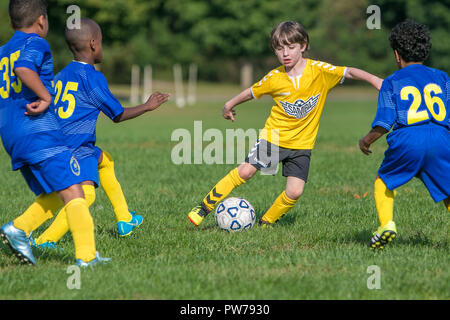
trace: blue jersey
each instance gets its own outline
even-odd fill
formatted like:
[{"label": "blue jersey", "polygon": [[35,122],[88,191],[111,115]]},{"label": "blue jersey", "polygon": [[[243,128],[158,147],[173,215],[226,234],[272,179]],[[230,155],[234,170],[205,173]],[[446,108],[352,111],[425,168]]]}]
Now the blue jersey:
[{"label": "blue jersey", "polygon": [[15,68],[25,67],[36,72],[47,89],[52,95],[53,61],[49,45],[46,40],[33,33],[28,34],[20,31],[16,31],[10,41],[0,48],[0,96],[0,133],[4,147],[11,158],[13,170],[17,170],[24,165],[35,164],[68,150],[62,139],[58,122],[52,111],[52,106],[39,116],[25,116],[26,104],[36,101],[38,97],[17,78],[14,73]]},{"label": "blue jersey", "polygon": [[390,131],[391,128],[396,129],[408,126],[414,126],[432,123],[450,129],[450,109],[449,105],[450,95],[450,81],[449,77],[445,72],[418,64],[412,64],[399,70],[384,80],[379,93],[378,106],[376,117],[371,127],[380,126]]},{"label": "blue jersey", "polygon": [[55,90],[54,111],[61,126],[64,137],[64,141],[78,159],[93,155],[97,152],[94,147],[96,140],[96,125],[100,111],[112,119],[123,113],[124,109],[120,103],[109,90],[108,84],[103,74],[99,72],[91,65],[85,63],[73,61],[57,74],[54,80],[55,86]]},{"label": "blue jersey", "polygon": [[433,199],[437,202],[441,201],[450,196],[450,122],[449,98],[450,94],[450,79],[445,72],[418,64],[413,64],[399,70],[384,80],[379,95],[377,114],[371,127],[379,126],[389,130],[393,127],[393,131],[387,135],[388,150],[386,150],[384,159],[378,171],[379,176],[391,191],[416,177],[422,180]]}]

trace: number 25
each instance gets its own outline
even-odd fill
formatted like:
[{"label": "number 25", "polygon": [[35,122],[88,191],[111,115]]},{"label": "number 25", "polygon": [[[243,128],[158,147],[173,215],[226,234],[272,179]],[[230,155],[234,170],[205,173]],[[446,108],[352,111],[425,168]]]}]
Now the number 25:
[{"label": "number 25", "polygon": [[[429,119],[429,116],[427,110],[417,111],[420,106],[422,101],[422,97],[420,91],[416,87],[412,86],[407,86],[401,89],[400,96],[401,100],[409,100],[409,95],[413,95],[413,100],[408,111],[407,118],[408,124],[412,124]],[[443,102],[439,97],[435,96],[431,97],[431,93],[438,94],[442,93],[442,89],[438,84],[431,83],[426,85],[423,92],[425,103],[429,112],[436,121],[443,121],[446,116],[446,111],[445,106]],[[434,104],[438,104],[439,110],[437,114],[434,109]]]},{"label": "number 25", "polygon": [[[67,82],[64,90],[62,95],[61,102],[68,101],[68,106],[65,111],[62,106],[57,109],[58,116],[62,119],[66,119],[72,116],[75,109],[75,103],[76,105],[75,97],[68,92],[71,91],[77,92],[78,88],[78,83],[74,82]],[[55,106],[56,106],[60,98],[63,86],[62,81],[59,80],[56,84],[55,87],[56,94],[54,102]]]}]

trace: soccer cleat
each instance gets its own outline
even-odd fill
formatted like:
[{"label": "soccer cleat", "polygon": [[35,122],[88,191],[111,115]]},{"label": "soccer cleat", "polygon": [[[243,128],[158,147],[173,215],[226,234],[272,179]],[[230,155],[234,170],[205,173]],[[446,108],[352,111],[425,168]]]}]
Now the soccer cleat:
[{"label": "soccer cleat", "polygon": [[0,229],[0,238],[3,243],[8,245],[11,249],[16,257],[24,264],[36,265],[36,262],[32,252],[32,249],[29,242],[29,238],[24,231],[17,228],[13,225],[13,222],[10,222],[3,225]]},{"label": "soccer cleat", "polygon": [[31,238],[30,239],[30,244],[32,248],[35,248],[45,250],[47,249],[58,250],[64,251],[64,249],[58,247],[55,242],[49,241],[47,241],[41,244],[36,244],[35,239]]},{"label": "soccer cleat", "polygon": [[373,236],[370,241],[369,246],[372,250],[379,249],[383,249],[385,245],[392,241],[396,236],[397,232],[395,224],[393,221],[389,221],[384,227],[379,227],[376,232],[374,232]]},{"label": "soccer cleat", "polygon": [[92,260],[88,262],[82,261],[84,260],[78,259],[76,261],[76,265],[79,267],[85,268],[94,266],[95,265],[101,263],[107,263],[111,261],[111,259],[109,258],[100,257],[100,255],[97,251],[95,256],[96,257]]},{"label": "soccer cleat", "polygon": [[193,208],[188,214],[188,218],[192,224],[193,223],[195,226],[199,226],[203,220],[208,214],[209,212],[205,209],[203,205],[202,204]]},{"label": "soccer cleat", "polygon": [[265,228],[271,228],[273,227],[273,223],[268,222],[264,220],[262,219],[263,218],[259,219],[258,223],[260,227]]},{"label": "soccer cleat", "polygon": [[141,215],[137,215],[135,211],[129,213],[133,216],[129,222],[120,221],[117,223],[118,233],[120,237],[129,236],[133,231],[133,230],[141,225],[143,221],[143,217]]}]

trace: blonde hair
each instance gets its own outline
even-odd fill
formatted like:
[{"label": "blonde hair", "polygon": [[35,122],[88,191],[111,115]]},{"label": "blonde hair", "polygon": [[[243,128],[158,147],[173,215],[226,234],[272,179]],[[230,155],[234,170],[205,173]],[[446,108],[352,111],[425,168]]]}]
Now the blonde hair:
[{"label": "blonde hair", "polygon": [[298,22],[294,21],[284,21],[279,24],[272,30],[270,39],[272,48],[275,50],[278,47],[282,45],[287,45],[295,43],[298,43],[302,46],[306,44],[306,52],[309,48],[309,37],[305,29]]}]

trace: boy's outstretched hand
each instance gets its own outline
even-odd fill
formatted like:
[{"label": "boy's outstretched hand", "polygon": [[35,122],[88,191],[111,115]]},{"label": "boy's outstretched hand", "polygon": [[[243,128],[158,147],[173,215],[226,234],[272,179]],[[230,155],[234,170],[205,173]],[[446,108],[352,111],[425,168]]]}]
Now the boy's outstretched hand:
[{"label": "boy's outstretched hand", "polygon": [[26,105],[26,110],[25,115],[30,116],[37,116],[43,113],[49,106],[51,102],[40,99],[36,101]]},{"label": "boy's outstretched hand", "polygon": [[247,88],[227,102],[225,104],[222,111],[222,114],[225,119],[230,120],[234,123],[235,119],[234,116],[236,115],[236,111],[233,108],[242,103],[250,100],[253,99],[251,88]]},{"label": "boy's outstretched hand", "polygon": [[152,111],[156,109],[162,104],[168,101],[169,97],[169,94],[165,94],[158,92],[154,92],[144,104],[147,108],[148,111]]},{"label": "boy's outstretched hand", "polygon": [[222,114],[225,119],[230,120],[233,122],[235,121],[234,116],[236,115],[236,111],[232,108],[227,108],[225,105],[222,111]]},{"label": "boy's outstretched hand", "polygon": [[145,103],[134,107],[129,107],[124,109],[124,112],[114,118],[113,121],[117,123],[135,118],[149,111],[152,111],[158,108],[158,107],[169,99],[169,94],[163,94],[159,92],[154,92],[148,99]]},{"label": "boy's outstretched hand", "polygon": [[362,152],[366,155],[368,155],[373,152],[369,150],[369,149],[372,143],[373,143],[386,133],[389,131],[384,128],[379,126],[375,126],[368,134],[359,140],[359,147]]},{"label": "boy's outstretched hand", "polygon": [[360,150],[366,155],[368,155],[373,152],[370,149],[369,151],[370,145],[371,144],[367,142],[365,138],[368,136],[365,136],[359,140],[359,146]]}]

